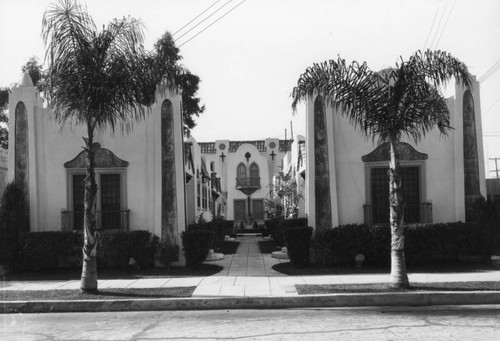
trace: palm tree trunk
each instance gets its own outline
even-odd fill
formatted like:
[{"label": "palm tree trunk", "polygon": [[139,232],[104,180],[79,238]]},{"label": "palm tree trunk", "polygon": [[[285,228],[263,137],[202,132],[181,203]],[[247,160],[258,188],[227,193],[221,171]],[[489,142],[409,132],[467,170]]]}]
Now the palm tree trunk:
[{"label": "palm tree trunk", "polygon": [[87,163],[85,182],[84,207],[84,234],[83,257],[83,262],[80,288],[82,293],[85,292],[93,292],[97,291],[97,266],[96,262],[98,238],[96,230],[95,202],[97,190],[97,186],[95,178],[95,151],[93,148],[93,133],[90,128],[87,141],[86,139]]},{"label": "palm tree trunk", "polygon": [[400,142],[395,138],[390,138],[390,157],[389,176],[390,196],[389,200],[390,204],[390,217],[391,239],[391,265],[390,286],[396,288],[408,288],[409,284],[406,267],[404,248],[404,211],[403,196],[401,184],[401,177],[397,144]]}]

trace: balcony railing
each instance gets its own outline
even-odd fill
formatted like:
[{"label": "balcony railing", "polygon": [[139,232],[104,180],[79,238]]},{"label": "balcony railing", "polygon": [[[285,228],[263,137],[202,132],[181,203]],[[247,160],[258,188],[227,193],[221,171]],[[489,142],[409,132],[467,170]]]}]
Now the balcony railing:
[{"label": "balcony railing", "polygon": [[255,177],[251,178],[236,178],[236,183],[237,187],[245,187],[260,188],[260,177],[257,178]]},{"label": "balcony railing", "polygon": [[[404,216],[404,220],[406,224],[419,223],[432,223],[433,220],[432,203],[428,202],[411,205],[405,205]],[[366,204],[363,205],[364,215],[364,221],[367,226],[380,225],[389,224],[389,207],[386,205],[374,205]]]},{"label": "balcony railing", "polygon": [[[112,230],[129,231],[129,220],[130,210],[119,210],[115,211],[96,211],[96,228],[99,230]],[[61,211],[61,226],[63,231],[83,230],[83,223],[84,211]]]}]

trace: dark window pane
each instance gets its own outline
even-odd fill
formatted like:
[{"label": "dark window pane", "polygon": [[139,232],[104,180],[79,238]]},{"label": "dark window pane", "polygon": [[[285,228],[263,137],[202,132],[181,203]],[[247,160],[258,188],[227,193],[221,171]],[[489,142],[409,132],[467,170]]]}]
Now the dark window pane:
[{"label": "dark window pane", "polygon": [[[388,168],[371,168],[371,187],[372,215],[373,223],[378,224],[385,223],[389,223],[389,183]],[[410,223],[420,222],[420,174],[419,167],[401,167],[402,187],[404,202],[405,203],[404,218],[405,222]]]},{"label": "dark window pane", "polygon": [[74,213],[73,218],[73,229],[82,229],[83,227],[84,200],[84,185],[85,175],[81,174],[73,175],[72,182],[73,182],[72,186],[73,198],[73,207],[72,209]]},{"label": "dark window pane", "polygon": [[246,219],[246,201],[244,200],[236,200],[234,201],[235,211],[235,221],[245,221]]},{"label": "dark window pane", "polygon": [[253,219],[256,220],[264,220],[264,204],[262,199],[258,200],[253,200]]},{"label": "dark window pane", "polygon": [[121,187],[120,174],[101,174],[101,229],[121,229]]}]

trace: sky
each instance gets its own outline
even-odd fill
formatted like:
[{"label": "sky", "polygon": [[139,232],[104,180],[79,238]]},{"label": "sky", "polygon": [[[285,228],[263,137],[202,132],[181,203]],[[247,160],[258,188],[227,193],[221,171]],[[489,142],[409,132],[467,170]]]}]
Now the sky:
[{"label": "sky", "polygon": [[[292,114],[290,94],[300,75],[310,65],[340,56],[349,61],[366,61],[373,71],[395,65],[399,57],[406,59],[417,50],[427,48],[444,50],[451,53],[468,65],[470,72],[480,80],[481,103],[485,159],[500,156],[500,0],[251,0],[82,0],[99,28],[106,24],[112,19],[130,16],[141,19],[145,26],[145,47],[151,50],[155,41],[166,31],[173,33],[182,56],[182,64],[201,78],[199,94],[207,109],[198,119],[192,134],[198,141],[213,141],[217,139],[244,140],[262,139],[268,137],[285,138],[285,129],[290,137],[290,122],[293,121],[294,134],[305,134],[305,108],[301,106]],[[0,0],[0,87],[8,86],[21,80],[21,68],[31,56],[38,56],[43,63],[44,47],[41,37],[41,23],[44,12],[55,0]],[[490,161],[486,165],[487,177],[493,176],[494,162]],[[176,32],[200,14],[198,18],[178,32]],[[447,89],[446,96],[453,95],[453,90]]]}]

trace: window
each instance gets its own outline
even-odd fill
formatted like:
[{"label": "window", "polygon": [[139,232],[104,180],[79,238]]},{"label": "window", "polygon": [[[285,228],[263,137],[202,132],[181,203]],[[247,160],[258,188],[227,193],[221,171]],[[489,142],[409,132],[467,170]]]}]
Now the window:
[{"label": "window", "polygon": [[208,206],[207,204],[208,200],[208,192],[207,185],[205,184],[203,184],[202,189],[202,208],[206,210]]},{"label": "window", "polygon": [[237,176],[239,179],[243,179],[246,178],[246,166],[242,163],[241,162],[238,166],[237,171]]},{"label": "window", "polygon": [[259,171],[259,167],[255,162],[250,165],[250,181],[251,185],[258,185],[260,182]]},{"label": "window", "polygon": [[[121,229],[123,224],[122,219],[122,202],[123,198],[122,183],[122,173],[97,172],[96,177],[98,188],[96,200],[97,226],[98,229]],[[74,229],[82,229],[84,217],[84,196],[85,188],[84,186],[85,174],[79,173],[74,173],[69,175],[71,176],[71,207],[73,212],[72,219],[72,224]]]},{"label": "window", "polygon": [[197,207],[200,208],[201,208],[201,182],[199,178],[199,173],[197,169],[197,180],[196,178],[197,186]]},{"label": "window", "polygon": [[[372,209],[372,220],[374,224],[384,224],[389,223],[389,179],[387,167],[374,167],[370,169],[370,185]],[[401,166],[402,186],[405,206],[404,215],[404,219],[406,223],[413,223],[420,222],[420,204],[421,198],[420,181],[420,166]]]},{"label": "window", "polygon": [[253,217],[254,220],[264,220],[264,203],[262,199],[257,199],[252,201]]},{"label": "window", "polygon": [[120,174],[101,174],[100,178],[101,208],[101,229],[119,229],[121,226],[121,183]]},{"label": "window", "polygon": [[78,229],[79,230],[83,228],[84,208],[84,184],[85,174],[74,174],[72,177],[73,208],[72,209],[74,213],[73,222],[74,229]]},{"label": "window", "polygon": [[244,200],[234,200],[234,209],[235,213],[234,218],[236,222],[246,221],[246,200],[242,199]]}]

